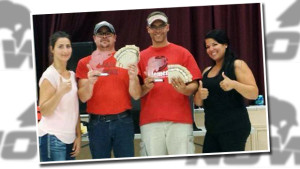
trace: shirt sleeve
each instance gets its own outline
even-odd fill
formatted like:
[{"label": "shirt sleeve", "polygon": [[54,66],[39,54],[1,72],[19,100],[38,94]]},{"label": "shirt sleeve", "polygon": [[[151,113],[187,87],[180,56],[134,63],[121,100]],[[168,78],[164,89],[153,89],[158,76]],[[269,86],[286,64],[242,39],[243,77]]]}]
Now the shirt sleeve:
[{"label": "shirt sleeve", "polygon": [[46,79],[49,81],[52,86],[56,89],[58,84],[57,79],[58,77],[55,76],[55,72],[53,72],[49,67],[42,75],[42,76],[39,81],[39,86],[41,86],[42,82]]},{"label": "shirt sleeve", "polygon": [[77,67],[76,68],[76,78],[83,79],[87,79],[87,75],[88,71],[87,65],[82,58],[78,63]]}]

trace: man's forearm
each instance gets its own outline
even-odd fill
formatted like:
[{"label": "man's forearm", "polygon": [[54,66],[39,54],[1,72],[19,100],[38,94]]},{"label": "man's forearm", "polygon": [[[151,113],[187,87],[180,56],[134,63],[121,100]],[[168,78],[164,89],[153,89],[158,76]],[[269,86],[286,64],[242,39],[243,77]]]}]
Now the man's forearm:
[{"label": "man's forearm", "polygon": [[79,99],[84,103],[90,99],[92,97],[93,93],[93,89],[94,85],[90,84],[88,81],[80,85],[79,89],[78,90]]},{"label": "man's forearm", "polygon": [[141,86],[139,82],[138,76],[137,75],[134,79],[130,79],[129,82],[129,92],[132,98],[136,100],[138,100],[141,96],[142,90]]},{"label": "man's forearm", "polygon": [[187,96],[190,96],[195,93],[198,88],[198,83],[196,81],[192,81],[192,82],[186,85],[186,87],[181,93]]}]

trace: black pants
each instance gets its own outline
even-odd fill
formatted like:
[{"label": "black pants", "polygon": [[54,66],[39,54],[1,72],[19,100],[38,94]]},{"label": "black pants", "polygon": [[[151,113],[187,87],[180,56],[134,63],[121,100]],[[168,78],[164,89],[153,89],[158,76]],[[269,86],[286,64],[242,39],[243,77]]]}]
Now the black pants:
[{"label": "black pants", "polygon": [[240,151],[244,151],[245,149],[246,142],[251,130],[251,128],[244,128],[246,129],[241,129],[228,132],[220,133],[213,133],[207,132],[205,136],[203,148],[203,153],[208,153],[223,152]]}]

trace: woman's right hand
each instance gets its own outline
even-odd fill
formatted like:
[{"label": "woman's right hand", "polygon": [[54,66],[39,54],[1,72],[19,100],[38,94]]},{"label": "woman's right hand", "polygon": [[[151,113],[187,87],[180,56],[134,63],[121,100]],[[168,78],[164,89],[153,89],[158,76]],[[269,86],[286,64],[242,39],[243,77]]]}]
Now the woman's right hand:
[{"label": "woman's right hand", "polygon": [[199,85],[197,93],[199,94],[201,99],[203,100],[207,98],[209,94],[209,92],[207,88],[203,88],[203,85],[201,80],[199,80]]},{"label": "woman's right hand", "polygon": [[58,92],[61,92],[63,95],[69,92],[72,88],[72,84],[71,79],[64,81],[63,82],[62,77],[60,77],[60,83],[58,88]]}]

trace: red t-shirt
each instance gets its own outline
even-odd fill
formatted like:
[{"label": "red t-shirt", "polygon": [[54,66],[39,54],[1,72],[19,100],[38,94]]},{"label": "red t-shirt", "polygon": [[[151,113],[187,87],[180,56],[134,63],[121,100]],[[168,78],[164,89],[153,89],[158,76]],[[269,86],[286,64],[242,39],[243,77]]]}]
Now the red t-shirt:
[{"label": "red t-shirt", "polygon": [[155,83],[153,88],[144,96],[141,99],[140,125],[154,122],[169,121],[181,123],[187,123],[192,124],[192,116],[190,104],[189,97],[177,92],[168,82],[167,73],[167,64],[179,64],[187,68],[193,76],[193,80],[202,78],[200,70],[194,58],[190,52],[186,49],[180,46],[171,43],[165,47],[159,48],[149,47],[141,52],[141,57],[140,61],[138,65],[139,69],[139,74],[144,80],[146,76],[145,73],[149,75],[154,76],[157,78],[161,78],[165,81]]},{"label": "red t-shirt", "polygon": [[[131,108],[131,104],[129,90],[129,79],[128,72],[126,69],[115,67],[116,63],[115,59],[112,55],[100,65],[99,64],[98,68],[104,68],[102,73],[108,73],[108,76],[100,76],[97,81],[94,85],[92,97],[87,101],[87,113],[98,114],[102,115],[113,114],[117,114]],[[91,55],[81,59],[78,63],[76,70],[76,77],[80,79],[87,79],[87,75],[88,71],[87,65],[91,59]]]}]

